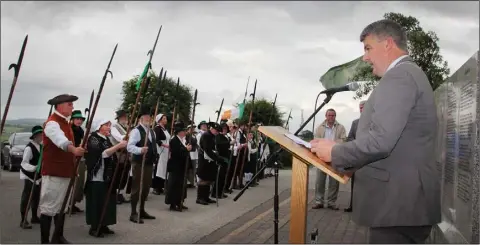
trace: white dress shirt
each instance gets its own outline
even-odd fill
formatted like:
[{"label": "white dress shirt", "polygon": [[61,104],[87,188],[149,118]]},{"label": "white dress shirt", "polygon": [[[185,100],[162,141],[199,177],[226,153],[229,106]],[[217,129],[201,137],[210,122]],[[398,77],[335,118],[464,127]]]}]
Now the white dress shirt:
[{"label": "white dress shirt", "polygon": [[[30,164],[31,159],[33,158],[33,154],[32,149],[28,145],[24,150],[21,166],[24,169],[29,172],[35,172],[37,168],[37,166],[33,165]],[[30,178],[21,171],[20,172],[20,179],[25,180],[25,179],[29,180],[33,183],[33,179]],[[40,145],[34,141],[32,139],[31,142],[35,147],[39,152],[40,150]],[[42,178],[38,178],[35,182],[37,186],[40,182]]]},{"label": "white dress shirt", "polygon": [[[141,136],[139,130],[135,127],[130,133],[130,137],[128,141],[127,147],[127,151],[130,153],[137,155],[141,155],[142,153],[141,151],[142,147],[137,147],[136,144],[141,140]],[[152,137],[150,128],[145,126],[142,124],[140,124],[147,133],[148,137],[148,140],[152,142]]]},{"label": "white dress shirt", "polygon": [[[59,148],[65,151],[67,151],[68,145],[73,144],[73,142],[69,141],[60,127],[60,126],[57,122],[53,121],[49,121],[45,126],[44,131],[45,135]],[[69,119],[55,110],[54,113],[66,120],[68,123]]]}]

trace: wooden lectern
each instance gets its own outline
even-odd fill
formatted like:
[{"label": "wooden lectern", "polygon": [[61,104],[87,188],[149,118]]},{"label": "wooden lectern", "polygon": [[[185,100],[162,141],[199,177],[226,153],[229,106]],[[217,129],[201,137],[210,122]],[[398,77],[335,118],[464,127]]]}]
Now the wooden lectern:
[{"label": "wooden lectern", "polygon": [[292,165],[291,209],[289,243],[298,244],[306,244],[306,238],[307,214],[308,190],[308,184],[309,180],[308,165],[310,164],[314,166],[337,180],[341,183],[346,184],[349,178],[347,175],[341,174],[336,171],[328,164],[322,161],[307,148],[296,143],[284,135],[290,133],[283,128],[278,126],[262,126],[257,129],[271,139],[279,144],[282,148],[291,153],[293,158]]}]

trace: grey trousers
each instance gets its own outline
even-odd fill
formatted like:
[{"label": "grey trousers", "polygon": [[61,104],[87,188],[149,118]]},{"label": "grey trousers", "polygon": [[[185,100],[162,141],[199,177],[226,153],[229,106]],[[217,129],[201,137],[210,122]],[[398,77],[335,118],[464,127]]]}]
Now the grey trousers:
[{"label": "grey trousers", "polygon": [[373,244],[424,244],[426,240],[429,236],[432,228],[432,226],[403,226],[399,227],[384,227],[368,228],[368,243]]},{"label": "grey trousers", "polygon": [[[325,204],[325,188],[326,184],[327,174],[318,169],[317,170],[316,174],[315,196],[315,202],[318,204]],[[336,200],[337,200],[339,188],[339,182],[333,178],[329,176],[328,175],[329,185],[328,183],[327,205],[335,205]]]}]

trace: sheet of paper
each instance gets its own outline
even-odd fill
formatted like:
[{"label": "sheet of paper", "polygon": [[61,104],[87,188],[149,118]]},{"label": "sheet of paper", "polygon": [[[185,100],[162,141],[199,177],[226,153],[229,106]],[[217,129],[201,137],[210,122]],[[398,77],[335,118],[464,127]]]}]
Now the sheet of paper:
[{"label": "sheet of paper", "polygon": [[311,144],[298,137],[293,134],[289,133],[285,133],[285,136],[291,139],[296,143],[300,145],[302,145],[308,148],[309,149],[311,149]]}]

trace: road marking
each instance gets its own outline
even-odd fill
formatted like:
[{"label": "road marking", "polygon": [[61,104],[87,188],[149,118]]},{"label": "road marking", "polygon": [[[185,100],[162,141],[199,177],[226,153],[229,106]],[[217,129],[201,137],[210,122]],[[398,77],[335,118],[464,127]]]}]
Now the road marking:
[{"label": "road marking", "polygon": [[[221,244],[228,244],[230,240],[232,237],[237,235],[244,231],[255,223],[263,218],[273,212],[273,208],[271,208],[257,216],[244,224],[216,242],[214,243]],[[282,201],[279,205],[279,207],[289,202],[291,198],[290,197]]]}]

